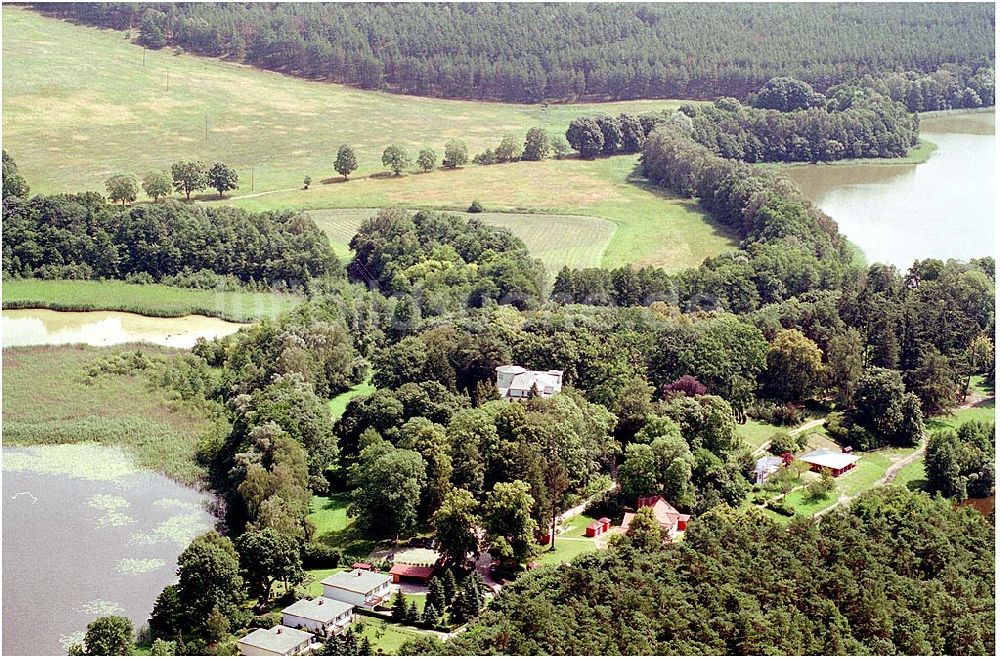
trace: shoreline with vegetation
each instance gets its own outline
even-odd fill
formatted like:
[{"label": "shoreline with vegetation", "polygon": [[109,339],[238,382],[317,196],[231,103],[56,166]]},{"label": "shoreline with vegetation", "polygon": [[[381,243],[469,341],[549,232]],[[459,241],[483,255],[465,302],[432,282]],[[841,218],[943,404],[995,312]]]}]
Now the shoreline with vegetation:
[{"label": "shoreline with vegetation", "polygon": [[8,279],[3,282],[3,310],[13,310],[38,308],[69,312],[109,311],[131,313],[152,317],[173,318],[194,315],[213,317],[230,322],[247,323],[266,318],[272,318],[297,306],[304,298],[286,293],[247,291],[226,291],[173,287],[160,284],[134,284],[118,280],[64,280]]},{"label": "shoreline with vegetation", "polygon": [[757,166],[764,168],[777,168],[786,169],[802,167],[823,166],[843,167],[852,166],[889,166],[918,165],[927,162],[938,149],[938,145],[931,140],[921,137],[918,146],[909,149],[906,156],[894,158],[866,158],[846,159],[834,161],[808,162],[782,162],[756,163]]}]

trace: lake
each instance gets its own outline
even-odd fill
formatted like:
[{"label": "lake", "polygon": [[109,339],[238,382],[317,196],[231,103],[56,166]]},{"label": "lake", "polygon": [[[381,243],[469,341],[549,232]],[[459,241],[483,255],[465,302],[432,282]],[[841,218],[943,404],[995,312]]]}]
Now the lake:
[{"label": "lake", "polygon": [[88,622],[102,615],[125,615],[132,619],[137,629],[146,623],[157,595],[164,586],[175,581],[176,558],[193,537],[212,528],[215,520],[205,509],[211,497],[180,485],[160,475],[138,469],[122,450],[91,444],[76,444],[2,449],[3,465],[3,603],[3,654],[64,654],[69,643],[80,640]]},{"label": "lake", "polygon": [[69,312],[44,309],[25,309],[21,310],[4,310],[2,314],[3,348],[37,345],[54,345],[80,343],[97,346],[105,346],[136,342],[143,342],[172,347],[190,349],[198,338],[212,339],[234,333],[246,325],[205,316],[193,315],[171,318],[150,317],[131,313],[102,311],[88,312]]},{"label": "lake", "polygon": [[913,165],[883,163],[866,164],[805,165],[782,168],[816,204],[837,221],[843,234],[863,250],[868,261],[892,263],[904,271],[920,258],[965,259],[994,255],[995,183],[995,115],[991,112],[935,115],[921,118],[921,135],[939,146],[925,163]]}]

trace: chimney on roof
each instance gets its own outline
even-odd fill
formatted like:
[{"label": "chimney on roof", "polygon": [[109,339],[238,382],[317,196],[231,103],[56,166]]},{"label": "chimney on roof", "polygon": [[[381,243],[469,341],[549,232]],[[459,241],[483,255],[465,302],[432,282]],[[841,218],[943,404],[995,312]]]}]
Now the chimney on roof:
[{"label": "chimney on roof", "polygon": [[276,634],[281,634],[282,632],[282,631],[281,627],[278,627],[276,631]]},{"label": "chimney on roof", "polygon": [[318,605],[322,605],[324,602],[324,600],[320,598],[317,603]]}]

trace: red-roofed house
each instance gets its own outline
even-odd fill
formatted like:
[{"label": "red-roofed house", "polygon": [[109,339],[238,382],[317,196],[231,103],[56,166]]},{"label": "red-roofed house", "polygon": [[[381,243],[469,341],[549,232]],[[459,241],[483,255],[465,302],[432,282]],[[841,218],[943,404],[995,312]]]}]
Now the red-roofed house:
[{"label": "red-roofed house", "polygon": [[[639,498],[636,508],[651,507],[654,515],[661,525],[672,538],[676,533],[686,530],[686,522],[690,519],[690,515],[680,513],[660,495]],[[627,530],[635,513],[624,513],[622,524],[623,530]]]},{"label": "red-roofed house", "polygon": [[585,532],[586,537],[597,537],[610,530],[611,524],[611,520],[606,517],[602,517],[602,518],[593,522],[586,527]]},{"label": "red-roofed house", "polygon": [[390,569],[389,573],[392,577],[393,583],[400,583],[401,580],[410,580],[419,581],[425,583],[429,582],[435,571],[435,567],[430,567],[402,564],[396,564]]}]

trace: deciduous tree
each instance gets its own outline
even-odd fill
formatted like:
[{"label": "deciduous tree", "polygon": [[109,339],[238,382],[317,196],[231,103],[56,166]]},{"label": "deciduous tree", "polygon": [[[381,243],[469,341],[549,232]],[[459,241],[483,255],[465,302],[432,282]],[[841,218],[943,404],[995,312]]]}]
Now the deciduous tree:
[{"label": "deciduous tree", "polygon": [[[334,165],[334,169],[343,176],[345,181],[348,180],[349,174],[358,169],[358,163],[356,155],[353,149],[347,145],[341,145],[338,150],[337,156]],[[383,164],[385,164],[385,155],[383,155]]]},{"label": "deciduous tree", "polygon": [[136,178],[130,174],[118,174],[109,178],[105,183],[109,199],[115,203],[121,203],[122,206],[134,202],[138,194],[138,184]]}]

